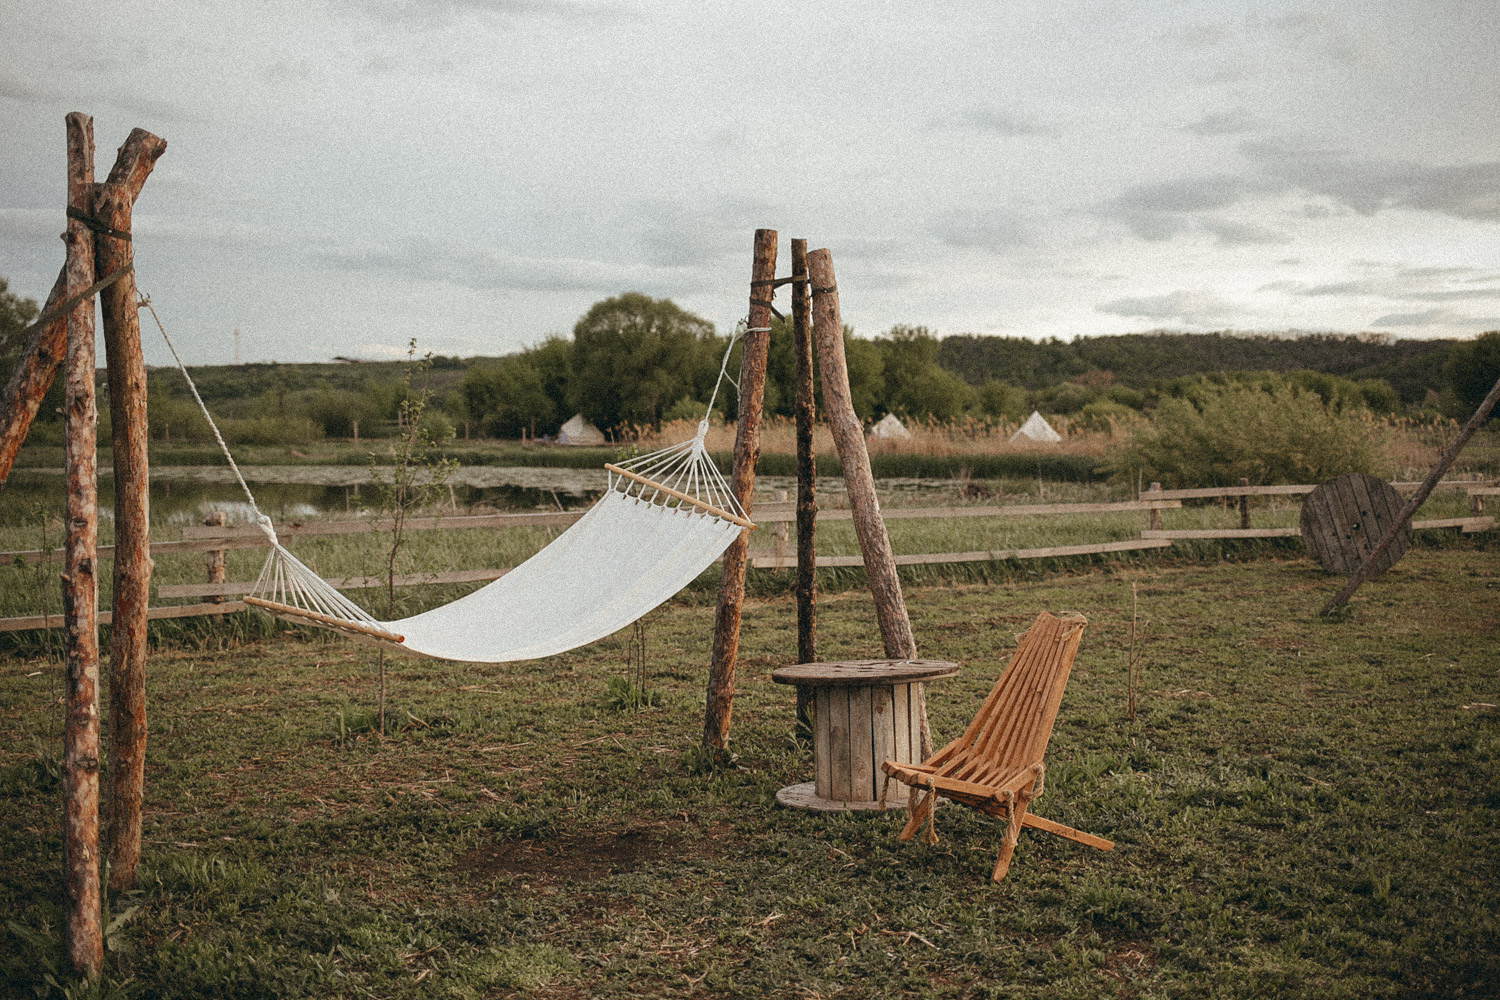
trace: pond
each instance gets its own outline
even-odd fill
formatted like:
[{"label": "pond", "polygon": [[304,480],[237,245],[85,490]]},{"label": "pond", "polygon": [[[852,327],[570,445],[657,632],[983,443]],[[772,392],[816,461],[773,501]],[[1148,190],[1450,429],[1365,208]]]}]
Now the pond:
[{"label": "pond", "polygon": [[[461,466],[449,476],[444,506],[459,510],[481,509],[514,512],[585,508],[606,488],[604,470],[521,466]],[[259,465],[241,467],[260,508],[278,522],[321,517],[356,516],[379,509],[379,493],[368,465]],[[208,513],[223,510],[232,524],[252,521],[250,508],[230,469],[224,466],[159,466],[151,468],[151,522],[168,527],[202,523]],[[61,469],[16,469],[0,493],[0,527],[16,527],[34,522],[38,510],[60,515],[64,502],[64,477]],[[951,479],[892,478],[878,481],[882,504],[952,503],[958,481]],[[756,504],[795,494],[796,484],[792,477],[761,476],[756,479]],[[825,476],[818,481],[819,504],[826,508],[846,505],[843,479]],[[112,519],[112,472],[107,466],[100,470],[100,518],[106,522]]]}]

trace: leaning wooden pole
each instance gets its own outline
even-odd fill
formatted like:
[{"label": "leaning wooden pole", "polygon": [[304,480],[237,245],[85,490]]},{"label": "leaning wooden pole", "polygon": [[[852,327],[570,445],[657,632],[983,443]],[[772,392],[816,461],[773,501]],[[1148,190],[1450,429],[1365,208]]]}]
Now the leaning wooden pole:
[{"label": "leaning wooden pole", "polygon": [[[815,531],[817,510],[816,493],[816,470],[813,440],[816,412],[814,385],[811,305],[807,276],[807,239],[793,239],[791,245],[792,271],[792,311],[795,369],[794,408],[797,478],[796,526],[797,532],[797,576],[795,589],[798,627],[798,663],[816,662],[816,564]],[[800,684],[797,688],[797,719],[805,725],[810,725],[811,688]]]},{"label": "leaning wooden pole", "polygon": [[[731,489],[748,517],[760,444],[760,431],[769,340],[770,305],[777,255],[777,231],[761,229],[755,232],[748,323],[749,329],[744,338],[738,389],[738,415]],[[704,747],[716,751],[727,748],[731,716],[749,537],[742,531],[723,556],[721,581],[718,595],[711,665],[707,688],[703,740]]]},{"label": "leaning wooden pole", "polygon": [[[886,656],[895,659],[915,659],[918,654],[892,552],[881,514],[862,426],[854,408],[849,382],[838,293],[830,251],[822,248],[807,255],[812,305],[812,317],[825,410],[843,469],[855,529],[874,602]],[[925,710],[921,714],[922,758],[931,755]]]},{"label": "leaning wooden pole", "polygon": [[1445,451],[1424,481],[1408,501],[1372,551],[1361,563],[1342,588],[1322,609],[1321,614],[1326,616],[1345,603],[1364,582],[1376,573],[1375,567],[1380,565],[1381,558],[1401,533],[1409,529],[1410,520],[1469,440],[1483,423],[1500,400],[1500,380],[1497,380],[1474,413]]},{"label": "leaning wooden pole", "polygon": [[[149,550],[149,494],[147,392],[134,275],[129,273],[100,293],[102,323],[107,355],[113,454],[115,548],[110,653],[109,768],[107,806],[109,885],[114,890],[134,886],[140,854],[146,740],[145,667],[148,596],[153,566]],[[137,128],[122,146],[108,181],[97,188],[94,203],[96,271],[101,279],[133,263],[131,235],[133,198],[166,146],[164,140]]]},{"label": "leaning wooden pole", "polygon": [[[0,488],[4,485],[19,450],[44,397],[66,352],[68,310],[58,309],[68,298],[66,268],[64,264],[29,337],[24,344],[16,366],[0,395]],[[137,197],[156,158],[165,147],[165,142],[137,128],[122,147],[108,181],[121,185],[133,200]]]},{"label": "leaning wooden pole", "polygon": [[[95,400],[94,306],[90,296],[75,305],[67,320],[65,399],[66,535],[62,594],[65,632],[66,703],[62,783],[64,808],[65,952],[72,967],[81,974],[96,975],[103,960],[98,844],[99,716],[98,712],[96,407]],[[65,240],[67,245],[66,284],[70,295],[90,287],[95,279],[93,234],[74,214],[87,214],[91,202],[94,148],[91,117],[77,112],[67,114],[67,204],[70,214]]]},{"label": "leaning wooden pole", "polygon": [[[0,488],[4,485],[41,403],[52,383],[57,369],[67,350],[67,313],[62,313],[50,321],[43,320],[24,344],[16,365],[7,382],[0,400]],[[43,307],[42,316],[52,313],[67,297],[67,264],[61,268]]]}]

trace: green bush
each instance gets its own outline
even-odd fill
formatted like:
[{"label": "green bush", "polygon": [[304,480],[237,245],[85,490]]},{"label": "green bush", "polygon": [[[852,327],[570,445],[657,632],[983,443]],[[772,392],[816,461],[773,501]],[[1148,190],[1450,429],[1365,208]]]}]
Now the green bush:
[{"label": "green bush", "polygon": [[1238,385],[1202,386],[1190,399],[1169,397],[1161,401],[1152,420],[1139,423],[1123,451],[1109,465],[1114,478],[1134,484],[1140,479],[1159,481],[1169,488],[1235,485],[1242,476],[1255,485],[1279,483],[1316,483],[1347,472],[1376,472],[1380,462],[1372,439],[1370,419],[1365,411],[1345,412],[1308,390],[1284,384],[1265,388]]},{"label": "green bush", "polygon": [[224,420],[220,422],[221,432],[229,445],[273,445],[306,443],[324,438],[323,426],[305,417],[281,416],[260,416],[248,418]]}]

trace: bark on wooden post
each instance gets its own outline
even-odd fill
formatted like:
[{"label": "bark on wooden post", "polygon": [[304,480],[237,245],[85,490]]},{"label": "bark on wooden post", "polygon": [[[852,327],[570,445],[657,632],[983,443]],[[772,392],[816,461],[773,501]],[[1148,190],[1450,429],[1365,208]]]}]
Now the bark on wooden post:
[{"label": "bark on wooden post", "polygon": [[[224,549],[207,551],[205,555],[206,582],[210,584],[223,583],[225,579]],[[226,522],[226,514],[222,511],[215,511],[208,514],[203,521],[205,526],[224,526]],[[224,599],[223,595],[209,595],[205,599],[211,603],[222,603]]]},{"label": "bark on wooden post", "polygon": [[[838,295],[830,251],[821,249],[808,254],[813,323],[826,413],[841,461],[856,532],[874,603],[887,659],[915,659],[918,654],[890,544],[880,512],[862,424],[853,407],[845,355]],[[924,706],[921,716],[922,758],[930,754],[930,739]]]},{"label": "bark on wooden post", "polygon": [[[23,346],[15,368],[7,381],[0,404],[0,488],[6,482],[15,458],[42,401],[51,385],[59,363],[66,353],[67,315],[61,315],[39,327]],[[63,265],[43,307],[43,314],[48,313],[67,298],[67,268]]]},{"label": "bark on wooden post", "polygon": [[[794,409],[797,464],[797,568],[796,595],[798,619],[798,663],[816,662],[816,575],[815,524],[818,509],[816,499],[816,469],[813,443],[816,409],[814,388],[811,304],[807,273],[807,239],[792,239],[792,310],[795,368]],[[797,685],[797,720],[805,727],[811,727],[810,711],[813,689],[806,685]]]},{"label": "bark on wooden post", "polygon": [[[748,322],[749,330],[744,337],[738,391],[738,416],[731,489],[748,517],[760,443],[760,430],[769,339],[771,283],[774,279],[777,251],[777,231],[761,229],[755,232]],[[722,573],[717,605],[711,668],[707,686],[703,741],[707,749],[720,750],[727,748],[734,690],[734,680],[744,591],[748,535],[742,532],[726,551],[722,561]]]},{"label": "bark on wooden post", "polygon": [[[98,838],[99,715],[98,711],[96,406],[95,401],[94,306],[91,296],[79,302],[67,319],[65,390],[66,535],[62,594],[65,633],[66,699],[62,784],[64,807],[65,946],[69,964],[78,972],[96,976],[102,961],[102,941]],[[67,208],[86,215],[91,206],[94,149],[91,117],[75,112],[67,115]],[[65,238],[67,245],[66,284],[69,295],[86,289],[95,282],[93,234],[80,220],[70,217]]]},{"label": "bark on wooden post", "polygon": [[[134,886],[140,853],[146,737],[145,668],[148,598],[153,564],[150,557],[147,389],[134,277],[132,272],[101,291],[100,298],[110,394],[114,488],[115,557],[113,563],[113,614],[111,623],[109,743],[110,761],[107,818],[110,888],[123,889]],[[96,272],[101,279],[133,263],[131,234],[133,198],[165,148],[165,141],[137,128],[121,148],[107,182],[98,188],[94,198]]]},{"label": "bark on wooden post", "polygon": [[[1149,530],[1161,530],[1162,524],[1161,514],[1159,509],[1152,509],[1149,513]],[[1160,482],[1153,481],[1148,492],[1153,493],[1159,493],[1162,491]]]},{"label": "bark on wooden post", "polygon": [[[67,316],[63,314],[39,326],[28,339],[0,400],[0,486],[4,485],[18,450],[66,352]],[[109,182],[121,185],[132,201],[138,196],[155,160],[166,147],[164,141],[144,130],[135,129],[122,147],[109,177]],[[66,268],[64,264],[42,310],[44,315],[68,298]]]},{"label": "bark on wooden post", "polygon": [[1356,590],[1382,566],[1382,557],[1398,536],[1408,529],[1410,520],[1469,440],[1482,424],[1500,400],[1500,381],[1498,379],[1474,413],[1445,451],[1422,484],[1407,502],[1385,534],[1340,590],[1322,609],[1321,614],[1326,616],[1345,603]]},{"label": "bark on wooden post", "polygon": [[[1242,494],[1239,498],[1240,527],[1243,529],[1250,529],[1249,501],[1248,495]],[[1249,484],[1248,478],[1241,477],[1238,484],[1243,488],[1248,488]]]}]

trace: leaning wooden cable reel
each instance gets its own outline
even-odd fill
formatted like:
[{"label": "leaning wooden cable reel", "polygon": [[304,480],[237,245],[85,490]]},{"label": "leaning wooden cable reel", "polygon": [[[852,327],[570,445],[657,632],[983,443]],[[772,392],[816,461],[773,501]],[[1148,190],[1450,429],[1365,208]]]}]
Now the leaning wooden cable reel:
[{"label": "leaning wooden cable reel", "polygon": [[[1303,502],[1299,522],[1301,537],[1307,553],[1329,573],[1347,575],[1364,565],[1385,535],[1398,521],[1403,505],[1403,499],[1390,484],[1368,474],[1350,473],[1330,480],[1318,486]],[[1410,544],[1409,522],[1386,549],[1378,554],[1369,571],[1372,575],[1384,572],[1404,555]]]}]

